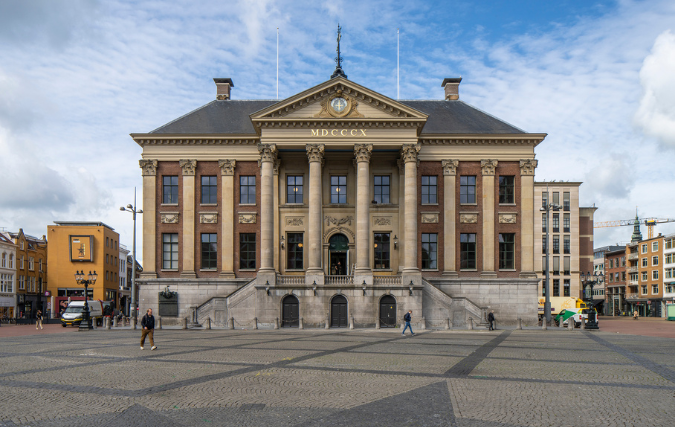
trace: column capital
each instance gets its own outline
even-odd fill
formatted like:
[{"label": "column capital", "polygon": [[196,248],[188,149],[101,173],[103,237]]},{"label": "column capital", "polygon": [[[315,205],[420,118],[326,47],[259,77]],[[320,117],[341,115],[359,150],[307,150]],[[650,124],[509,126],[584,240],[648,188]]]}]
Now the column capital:
[{"label": "column capital", "polygon": [[180,167],[182,168],[183,176],[194,176],[196,171],[197,160],[193,159],[180,159],[179,162]]},{"label": "column capital", "polygon": [[534,176],[535,172],[535,168],[537,167],[538,163],[538,161],[534,159],[521,159],[520,161],[520,165],[521,175],[526,176]]},{"label": "column capital", "polygon": [[308,162],[323,162],[324,156],[324,151],[325,147],[324,144],[306,144],[306,151],[308,158]]},{"label": "column capital", "polygon": [[273,163],[273,175],[277,175],[279,174],[280,162],[281,162],[280,159],[276,158]]},{"label": "column capital", "polygon": [[142,170],[142,176],[156,176],[158,161],[156,160],[147,160],[143,159],[139,161],[139,165]]},{"label": "column capital", "polygon": [[443,172],[444,176],[455,176],[456,174],[459,161],[455,159],[444,159],[446,160],[442,160],[442,164]]},{"label": "column capital", "polygon": [[369,162],[372,153],[373,145],[371,144],[354,144],[354,154],[357,162]]},{"label": "column capital", "polygon": [[401,157],[404,163],[411,162],[417,162],[417,157],[420,150],[419,144],[404,144],[401,149]]},{"label": "column capital", "polygon": [[485,176],[493,176],[495,175],[495,171],[498,164],[498,161],[495,159],[482,159],[481,161],[481,165],[482,175]]},{"label": "column capital", "polygon": [[260,162],[273,162],[276,158],[277,153],[277,149],[275,144],[258,144],[257,147],[260,154]]},{"label": "column capital", "polygon": [[221,172],[223,176],[230,176],[234,175],[234,172],[236,164],[236,160],[224,159],[222,159],[218,161],[219,167],[221,168]]}]

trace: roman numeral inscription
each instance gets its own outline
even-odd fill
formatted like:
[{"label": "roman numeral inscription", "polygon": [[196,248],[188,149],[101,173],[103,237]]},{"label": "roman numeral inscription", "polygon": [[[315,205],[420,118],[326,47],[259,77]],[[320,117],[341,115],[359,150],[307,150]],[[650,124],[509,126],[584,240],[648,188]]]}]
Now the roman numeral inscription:
[{"label": "roman numeral inscription", "polygon": [[320,137],[363,137],[367,136],[366,129],[311,129],[311,136]]}]

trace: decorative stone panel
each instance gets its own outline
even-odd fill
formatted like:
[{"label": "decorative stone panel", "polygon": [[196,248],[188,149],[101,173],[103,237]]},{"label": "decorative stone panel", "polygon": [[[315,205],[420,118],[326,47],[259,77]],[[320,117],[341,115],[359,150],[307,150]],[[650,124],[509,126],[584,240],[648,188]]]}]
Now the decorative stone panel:
[{"label": "decorative stone panel", "polygon": [[240,213],[238,218],[238,222],[241,224],[249,224],[256,223],[257,221],[257,213]]},{"label": "decorative stone panel", "polygon": [[533,159],[521,159],[520,162],[521,175],[526,176],[534,176],[535,172],[535,168],[537,167],[538,163],[538,161]]},{"label": "decorative stone panel", "polygon": [[499,213],[499,223],[504,224],[515,224],[517,221],[517,213]]},{"label": "decorative stone panel", "polygon": [[459,161],[454,159],[445,159],[447,160],[442,160],[442,164],[443,172],[444,176],[455,176]]},{"label": "decorative stone panel", "polygon": [[379,226],[386,225],[391,225],[391,218],[385,217],[375,217],[373,223],[374,221],[374,225],[381,225]]},{"label": "decorative stone panel", "polygon": [[476,213],[461,213],[460,216],[460,223],[469,224],[474,224],[478,222],[478,214]]},{"label": "decorative stone panel", "polygon": [[286,225],[295,227],[304,225],[304,218],[302,217],[286,217]]},{"label": "decorative stone panel", "polygon": [[218,213],[214,212],[204,212],[200,213],[200,223],[205,224],[214,224],[218,222]]},{"label": "decorative stone panel", "polygon": [[160,213],[161,223],[170,224],[175,224],[179,223],[179,212],[162,212]]},{"label": "decorative stone panel", "polygon": [[421,216],[421,223],[438,223],[439,221],[439,213],[423,213]]},{"label": "decorative stone panel", "polygon": [[340,226],[346,223],[351,226],[351,222],[353,221],[353,217],[352,216],[348,216],[340,219],[329,216],[325,216],[325,218],[324,218],[328,225],[335,224],[333,225]]},{"label": "decorative stone panel", "polygon": [[181,159],[180,161],[179,159],[179,164],[182,169],[184,177],[185,176],[194,176],[195,174],[197,164],[197,160],[193,159]]},{"label": "decorative stone panel", "polygon": [[219,159],[219,167],[221,168],[222,174],[222,175],[226,176],[230,176],[234,175],[234,172],[236,164],[236,160],[225,159],[221,159],[220,161]]},{"label": "decorative stone panel", "polygon": [[495,159],[484,159],[482,160],[481,161],[481,165],[482,175],[485,176],[494,176],[495,174],[495,170],[499,162]]}]

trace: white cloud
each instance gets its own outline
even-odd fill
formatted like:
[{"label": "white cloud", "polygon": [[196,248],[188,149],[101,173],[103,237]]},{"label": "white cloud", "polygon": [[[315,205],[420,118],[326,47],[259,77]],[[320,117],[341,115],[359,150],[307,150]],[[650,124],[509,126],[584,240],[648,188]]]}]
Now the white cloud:
[{"label": "white cloud", "polygon": [[651,52],[645,59],[640,74],[640,81],[644,92],[638,109],[635,115],[635,123],[643,129],[645,133],[658,139],[665,144],[675,147],[675,35],[669,29],[657,37]]}]

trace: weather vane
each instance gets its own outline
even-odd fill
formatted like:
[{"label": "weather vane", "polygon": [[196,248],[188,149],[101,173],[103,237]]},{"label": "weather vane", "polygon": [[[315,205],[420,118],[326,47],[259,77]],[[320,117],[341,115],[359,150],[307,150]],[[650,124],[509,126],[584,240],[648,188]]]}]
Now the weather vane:
[{"label": "weather vane", "polygon": [[336,63],[336,68],[334,72],[331,76],[331,79],[340,76],[346,78],[348,77],[344,72],[341,67],[341,63],[342,61],[340,48],[341,34],[341,28],[338,22],[337,35],[337,50],[336,48],[337,56],[335,59]]}]

